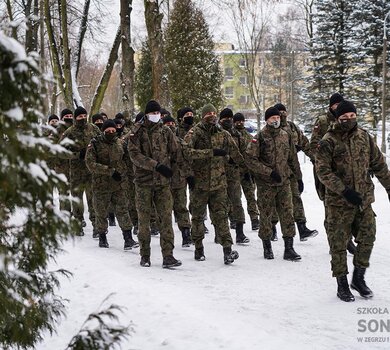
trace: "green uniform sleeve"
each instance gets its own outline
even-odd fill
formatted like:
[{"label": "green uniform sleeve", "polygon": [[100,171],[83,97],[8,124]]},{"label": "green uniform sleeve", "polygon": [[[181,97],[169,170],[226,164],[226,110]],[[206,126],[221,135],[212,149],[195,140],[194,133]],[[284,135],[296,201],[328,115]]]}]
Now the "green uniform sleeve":
[{"label": "green uniform sleeve", "polygon": [[140,168],[151,171],[154,171],[156,166],[158,163],[157,161],[143,154],[142,155],[141,148],[139,138],[137,134],[131,134],[129,136],[128,149],[130,158],[134,165]]},{"label": "green uniform sleeve", "polygon": [[248,145],[245,152],[245,161],[247,166],[253,173],[266,176],[270,176],[271,173],[273,169],[272,168],[267,166],[261,162],[259,157],[260,153],[261,146],[261,142],[258,135],[255,136],[255,137]]},{"label": "green uniform sleeve", "polygon": [[106,165],[99,163],[97,157],[97,151],[93,145],[94,144],[90,143],[87,148],[85,160],[86,165],[88,169],[92,174],[99,175],[105,175],[110,176],[113,174],[114,170]]}]

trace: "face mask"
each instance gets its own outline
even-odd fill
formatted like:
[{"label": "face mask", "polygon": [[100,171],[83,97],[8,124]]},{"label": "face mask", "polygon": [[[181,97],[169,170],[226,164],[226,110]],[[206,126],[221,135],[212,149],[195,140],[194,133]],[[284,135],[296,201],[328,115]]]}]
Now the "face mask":
[{"label": "face mask", "polygon": [[69,126],[73,124],[73,118],[64,118],[63,120],[66,125]]},{"label": "face mask", "polygon": [[276,129],[280,127],[280,120],[278,121],[274,121],[268,124],[270,125],[270,126]]},{"label": "face mask", "polygon": [[230,119],[226,119],[222,121],[221,124],[223,127],[223,128],[227,129],[231,129],[233,124],[232,120]]},{"label": "face mask", "polygon": [[117,134],[115,133],[104,133],[105,140],[109,142],[110,142],[114,141],[117,137]]},{"label": "face mask", "polygon": [[188,125],[193,125],[194,118],[190,116],[184,118],[184,123]]},{"label": "face mask", "polygon": [[95,124],[101,131],[103,123],[97,123]]},{"label": "face mask", "polygon": [[216,116],[208,115],[210,116],[206,116],[203,118],[206,123],[209,124],[215,125],[217,121],[217,117]]},{"label": "face mask", "polygon": [[347,131],[352,130],[357,124],[357,122],[356,118],[352,118],[354,119],[343,120],[339,120],[340,125],[342,130]]},{"label": "face mask", "polygon": [[79,120],[76,119],[75,121],[75,125],[79,127],[82,127],[86,125],[87,124],[87,120],[88,119],[84,118]]},{"label": "face mask", "polygon": [[147,117],[148,115],[148,120],[153,123],[157,123],[159,122],[161,118],[161,114],[159,113],[157,114],[148,114]]}]

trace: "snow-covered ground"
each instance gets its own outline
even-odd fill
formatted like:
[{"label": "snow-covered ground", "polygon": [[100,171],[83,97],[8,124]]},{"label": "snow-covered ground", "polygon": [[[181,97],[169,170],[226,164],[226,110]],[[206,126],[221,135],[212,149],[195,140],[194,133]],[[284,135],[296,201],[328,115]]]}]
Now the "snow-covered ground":
[{"label": "snow-covered ground", "polygon": [[[180,232],[175,224],[176,240],[175,257],[182,260],[183,266],[174,270],[161,269],[162,260],[158,238],[152,238],[152,267],[140,268],[138,250],[123,252],[123,243],[119,227],[110,227],[108,238],[110,245],[109,249],[98,248],[96,240],[92,239],[92,227],[88,224],[85,236],[65,245],[66,254],[59,256],[53,269],[61,267],[74,273],[73,279],[62,281],[60,294],[69,300],[67,316],[58,327],[58,334],[45,336],[44,342],[36,348],[50,350],[64,349],[71,338],[79,329],[89,313],[96,311],[104,298],[111,293],[115,293],[109,301],[127,308],[121,319],[122,325],[133,324],[134,333],[123,345],[122,349],[167,349],[171,350],[228,349],[301,349],[390,349],[390,252],[390,204],[386,192],[375,178],[376,200],[373,206],[377,216],[377,238],[366,278],[375,295],[372,300],[365,300],[356,295],[356,301],[352,303],[341,302],[336,296],[336,281],[331,276],[329,251],[323,225],[323,206],[315,192],[311,163],[301,156],[305,187],[303,196],[309,228],[316,228],[320,232],[318,236],[306,242],[295,241],[296,251],[303,256],[301,262],[283,261],[283,241],[278,227],[279,241],[272,244],[276,259],[269,261],[264,259],[261,242],[256,232],[251,231],[248,217],[244,232],[252,240],[248,246],[235,246],[241,257],[231,266],[224,266],[221,246],[214,244],[214,233],[209,222],[210,234],[205,237],[206,262],[196,262],[193,258],[193,248],[182,248]],[[381,330],[376,328],[381,322],[389,327]],[[374,312],[380,310],[383,314],[365,314],[366,310]],[[348,256],[349,267],[352,272],[352,256]]]}]

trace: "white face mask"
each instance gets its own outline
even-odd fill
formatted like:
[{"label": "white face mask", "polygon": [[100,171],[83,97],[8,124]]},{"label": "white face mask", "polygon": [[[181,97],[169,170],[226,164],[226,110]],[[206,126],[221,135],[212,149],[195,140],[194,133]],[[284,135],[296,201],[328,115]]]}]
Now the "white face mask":
[{"label": "white face mask", "polygon": [[157,123],[159,122],[161,118],[161,114],[159,113],[157,114],[150,114],[146,115],[148,116],[148,119],[150,122]]}]

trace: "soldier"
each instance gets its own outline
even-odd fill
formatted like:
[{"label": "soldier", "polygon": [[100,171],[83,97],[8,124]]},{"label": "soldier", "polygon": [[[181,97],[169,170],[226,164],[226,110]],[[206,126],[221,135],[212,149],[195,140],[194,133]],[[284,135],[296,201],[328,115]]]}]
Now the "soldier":
[{"label": "soldier", "polygon": [[227,184],[225,166],[227,156],[230,156],[238,165],[243,165],[244,161],[234,141],[229,133],[223,130],[216,124],[217,120],[216,110],[214,106],[210,104],[206,104],[202,109],[202,121],[193,127],[188,135],[188,148],[185,149],[186,154],[192,161],[192,169],[194,173],[195,181],[195,187],[190,193],[190,211],[192,215],[192,239],[195,245],[195,260],[200,261],[205,260],[203,241],[205,232],[203,222],[207,205],[208,205],[211,217],[219,242],[223,246],[224,264],[232,264],[239,256],[237,252],[231,249],[233,242],[230,234],[228,222],[228,211]]},{"label": "soldier", "polygon": [[[249,180],[244,177],[245,173],[241,170],[240,176],[241,180],[241,186],[243,190],[246,199],[247,205],[247,211],[250,217],[252,226],[252,230],[257,231],[259,228],[259,213],[257,204],[255,196],[256,188],[255,184],[251,176]],[[245,128],[245,116],[241,113],[236,113],[233,117],[234,128],[240,133],[241,137],[241,142],[245,144],[245,149],[253,138]]]},{"label": "soldier", "polygon": [[[306,227],[306,218],[303,204],[301,194],[303,192],[304,186],[302,180],[297,180],[295,174],[291,174],[290,183],[292,195],[294,219],[296,223],[301,241],[305,241],[309,238],[317,236],[319,232],[316,230],[311,230]],[[283,104],[279,103],[273,106],[279,110],[281,117],[281,128],[287,132],[290,136],[297,152],[302,150],[311,160],[312,157],[309,145],[309,141],[297,125],[293,122],[287,120],[287,113],[286,108]]]},{"label": "soldier", "polygon": [[295,235],[295,230],[290,180],[291,172],[295,174],[297,180],[301,180],[302,177],[294,145],[290,137],[287,132],[280,128],[280,112],[274,107],[266,109],[265,116],[266,126],[260,131],[248,146],[246,153],[247,166],[254,173],[258,191],[258,203],[261,216],[259,233],[259,237],[262,239],[265,259],[274,259],[271,243],[272,227],[272,217],[275,207],[279,217],[281,225],[283,237],[285,244],[284,259],[294,261],[302,259],[295,251],[293,247],[293,238]]},{"label": "soldier", "polygon": [[103,116],[99,113],[92,115],[92,123],[98,127],[100,131],[102,128],[102,126],[105,120],[104,120]]},{"label": "soldier", "polygon": [[140,265],[146,267],[150,267],[150,243],[151,237],[149,228],[150,224],[150,217],[154,204],[161,223],[161,229],[160,242],[163,258],[163,267],[168,268],[182,265],[181,261],[174,258],[173,254],[174,244],[174,235],[172,225],[172,197],[169,185],[173,173],[170,167],[173,160],[178,161],[178,166],[181,165],[180,159],[176,159],[178,147],[173,134],[169,128],[162,125],[160,118],[160,112],[161,108],[158,102],[151,100],[146,105],[145,112],[145,116],[142,123],[137,123],[129,135],[128,149],[130,157],[134,165],[136,193],[136,203],[137,207],[139,228],[138,237],[140,245],[140,250],[141,258]]},{"label": "soldier", "polygon": [[[239,167],[230,156],[226,166],[227,191],[229,202],[229,215],[230,221],[234,223],[234,227],[236,231],[236,243],[239,244],[249,243],[250,241],[248,237],[246,237],[243,231],[243,227],[245,222],[245,214],[242,206],[241,195],[241,181],[240,170],[244,172],[244,177],[247,181],[251,181],[251,177],[246,167]],[[230,108],[226,108],[220,112],[220,120],[219,122],[222,128],[228,132],[232,137],[241,153],[244,153],[246,148],[246,143],[241,140],[241,135],[237,130],[233,128],[233,112]]]},{"label": "soldier", "polygon": [[[44,129],[44,135],[53,143],[55,143],[57,134],[57,129],[59,121],[59,117],[57,115],[53,114],[48,117],[48,119],[47,123],[50,127],[51,128]],[[48,165],[50,169],[55,170],[55,166],[57,162],[57,156],[52,154],[53,153],[49,153],[50,155],[47,159],[47,165]]]},{"label": "soldier", "polygon": [[384,158],[378,147],[371,136],[364,130],[357,126],[355,105],[348,101],[341,101],[336,110],[336,121],[325,135],[320,142],[316,158],[316,170],[319,180],[325,185],[325,204],[327,208],[327,232],[332,258],[331,264],[333,275],[337,280],[338,287],[337,296],[345,302],[354,301],[354,297],[349,288],[347,277],[348,272],[346,248],[353,232],[356,233],[356,241],[357,245],[353,260],[354,269],[351,286],[364,298],[371,298],[373,294],[371,289],[367,287],[364,277],[366,269],[369,265],[369,259],[372,251],[376,232],[375,215],[370,204],[374,202],[374,187],[370,175],[371,170],[386,189],[390,200],[390,173]]},{"label": "soldier", "polygon": [[178,125],[176,134],[180,139],[184,139],[185,135],[190,131],[193,126],[194,120],[194,115],[193,110],[189,107],[184,107],[178,111],[178,118],[177,116],[178,121]]},{"label": "soldier", "polygon": [[[320,116],[316,121],[314,125],[310,142],[309,146],[313,157],[315,157],[319,143],[322,138],[326,133],[331,126],[335,123],[336,119],[336,110],[338,105],[344,100],[343,96],[338,93],[334,93],[329,100],[329,107],[326,116]],[[324,201],[325,195],[325,187],[319,180],[314,167],[313,171],[316,188],[320,200],[324,202],[325,210],[325,220],[324,222],[325,230],[327,230],[327,209]],[[353,255],[356,249],[351,237],[351,239],[348,243],[347,249],[349,253]]]},{"label": "soldier", "polygon": [[[191,225],[189,214],[187,207],[187,182],[189,185],[190,190],[192,190],[194,186],[194,179],[189,168],[189,164],[186,164],[186,167],[179,168],[175,162],[173,162],[172,167],[173,175],[171,181],[171,190],[173,198],[173,209],[177,222],[179,228],[182,233],[182,247],[189,247],[191,243],[190,231]],[[172,131],[175,136],[179,148],[178,152],[182,152],[182,147],[184,147],[184,141],[178,138],[176,134],[175,120],[170,116],[166,116],[162,119],[163,125],[168,126]]]},{"label": "soldier", "polygon": [[110,247],[107,241],[107,217],[110,204],[112,204],[115,213],[124,238],[124,250],[128,250],[140,246],[132,239],[132,225],[128,210],[128,200],[126,197],[124,182],[126,181],[126,173],[127,169],[126,164],[123,159],[124,155],[123,141],[119,139],[116,130],[116,125],[112,120],[108,120],[103,123],[102,130],[103,134],[93,138],[88,146],[86,156],[86,165],[92,175],[93,202],[96,218],[95,228],[99,235],[99,247],[106,248]]},{"label": "soldier", "polygon": [[[64,145],[70,152],[70,154],[63,155],[70,159],[70,186],[72,196],[79,200],[73,203],[73,216],[80,221],[82,228],[86,226],[83,216],[84,211],[83,198],[84,190],[86,193],[90,221],[94,227],[95,224],[95,216],[93,208],[92,198],[91,175],[85,164],[85,156],[88,144],[92,138],[98,136],[100,132],[99,128],[92,124],[87,122],[87,111],[82,107],[77,107],[74,113],[74,125],[67,129],[63,134],[61,138],[61,141],[67,138],[74,142]],[[80,233],[80,235],[84,235],[83,229]]]}]

